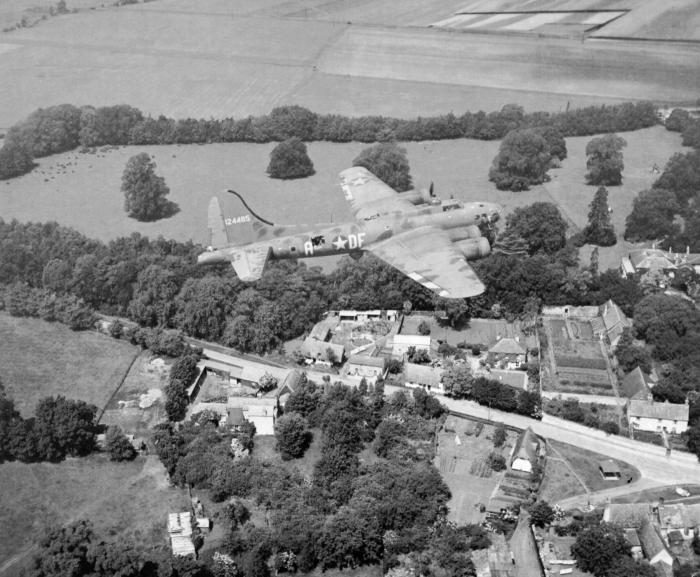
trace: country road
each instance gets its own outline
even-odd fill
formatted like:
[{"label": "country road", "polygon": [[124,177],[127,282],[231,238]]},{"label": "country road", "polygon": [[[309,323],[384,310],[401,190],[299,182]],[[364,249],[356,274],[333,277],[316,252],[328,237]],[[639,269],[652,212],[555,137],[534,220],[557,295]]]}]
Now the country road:
[{"label": "country road", "polygon": [[[545,414],[540,421],[523,416],[499,411],[482,406],[472,401],[451,399],[437,394],[440,401],[451,410],[482,418],[505,423],[521,428],[531,427],[536,434],[543,437],[571,444],[606,456],[624,461],[638,468],[641,475],[640,482],[627,487],[624,492],[656,486],[690,483],[696,484],[700,479],[700,463],[695,455],[688,453],[674,452],[668,457],[664,448],[619,436],[615,436],[568,421]],[[385,385],[385,392],[390,393],[405,388],[389,385]]]}]

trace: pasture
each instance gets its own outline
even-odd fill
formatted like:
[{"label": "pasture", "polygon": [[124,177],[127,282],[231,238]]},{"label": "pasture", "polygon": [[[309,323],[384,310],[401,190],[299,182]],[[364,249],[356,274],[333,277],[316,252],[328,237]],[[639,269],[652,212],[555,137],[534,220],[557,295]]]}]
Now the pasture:
[{"label": "pasture", "polygon": [[14,399],[16,407],[25,418],[32,415],[38,401],[47,396],[60,395],[94,404],[99,409],[103,409],[123,378],[140,349],[123,341],[118,341],[93,331],[75,332],[58,323],[50,323],[36,319],[15,318],[0,312],[0,364],[3,368],[2,380],[9,397]]},{"label": "pasture", "polygon": [[[219,195],[226,214],[230,214],[236,205],[222,191],[230,187],[241,193],[256,212],[275,223],[341,222],[352,218],[337,181],[338,173],[349,166],[366,144],[308,143],[308,151],[317,173],[306,179],[284,181],[268,178],[265,172],[273,144],[251,144],[247,143],[124,147],[99,150],[93,155],[75,151],[40,159],[38,168],[27,175],[0,183],[0,213],[4,219],[16,218],[21,221],[55,221],[74,228],[90,237],[106,241],[135,232],[145,235],[206,244],[206,208],[212,195]],[[572,231],[586,226],[588,209],[596,188],[585,184],[585,146],[591,137],[567,138],[569,155],[560,168],[551,170],[551,181],[525,192],[498,191],[488,179],[488,169],[500,146],[497,141],[458,140],[405,143],[414,184],[418,188],[427,188],[432,181],[438,196],[459,198],[467,201],[484,200],[504,204],[506,214],[516,207],[542,201],[555,202],[569,222]],[[662,166],[673,153],[682,150],[679,135],[658,126],[622,135],[626,138],[624,182],[621,187],[610,187],[609,198],[616,232],[621,235],[624,230],[624,220],[638,191],[650,187],[656,177],[648,169],[656,163]],[[172,218],[150,223],[140,223],[127,217],[123,209],[123,195],[120,191],[121,176],[128,157],[143,151],[150,153],[157,163],[157,173],[164,177],[171,190],[169,198],[178,204],[180,211]],[[617,267],[621,256],[629,250],[624,242],[600,250],[600,268]],[[585,246],[580,253],[587,259],[591,249]]]},{"label": "pasture", "polygon": [[169,487],[165,471],[155,455],[137,458],[134,462],[111,463],[106,456],[97,454],[86,458],[70,459],[58,464],[43,463],[27,464],[13,462],[0,465],[0,524],[13,529],[5,532],[0,544],[0,566],[17,556],[17,566],[28,559],[22,554],[45,533],[45,528],[55,524],[62,524],[84,518],[90,519],[99,533],[107,539],[131,539],[144,549],[166,546],[166,513],[185,509],[189,505],[186,492]]}]

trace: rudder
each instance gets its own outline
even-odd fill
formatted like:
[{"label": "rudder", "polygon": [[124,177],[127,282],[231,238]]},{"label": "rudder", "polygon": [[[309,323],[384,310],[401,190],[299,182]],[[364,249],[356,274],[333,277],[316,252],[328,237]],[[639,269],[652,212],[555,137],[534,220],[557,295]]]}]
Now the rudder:
[{"label": "rudder", "polygon": [[209,247],[217,248],[230,244],[222,211],[217,197],[213,197],[209,203],[208,214]]}]

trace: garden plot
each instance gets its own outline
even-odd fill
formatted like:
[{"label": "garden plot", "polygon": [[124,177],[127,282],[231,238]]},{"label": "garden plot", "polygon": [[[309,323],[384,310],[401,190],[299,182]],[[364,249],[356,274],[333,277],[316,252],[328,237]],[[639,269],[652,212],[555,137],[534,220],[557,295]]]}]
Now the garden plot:
[{"label": "garden plot", "polygon": [[504,474],[494,472],[487,464],[488,455],[493,451],[502,454],[507,460],[513,446],[517,439],[517,434],[508,430],[505,444],[498,449],[494,449],[492,437],[495,429],[494,425],[488,425],[450,416],[438,436],[438,446],[435,464],[453,495],[449,503],[450,520],[460,524],[481,522],[484,516],[480,509],[481,504],[486,506]]}]

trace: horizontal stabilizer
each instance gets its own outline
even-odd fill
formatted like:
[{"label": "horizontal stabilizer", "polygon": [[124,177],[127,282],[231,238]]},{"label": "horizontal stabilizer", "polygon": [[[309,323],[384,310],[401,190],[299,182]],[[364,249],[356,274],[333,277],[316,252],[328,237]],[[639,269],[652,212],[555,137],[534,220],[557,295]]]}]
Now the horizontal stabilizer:
[{"label": "horizontal stabilizer", "polygon": [[222,211],[218,199],[214,196],[210,202],[208,212],[209,246],[216,248],[224,247],[229,244],[228,234],[227,233]]},{"label": "horizontal stabilizer", "polygon": [[246,282],[251,282],[260,279],[271,250],[269,246],[257,246],[253,247],[233,249],[230,254],[231,263],[239,279]]}]

